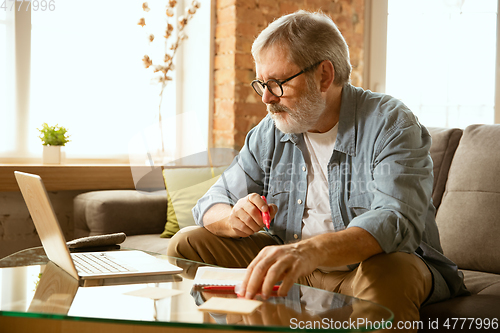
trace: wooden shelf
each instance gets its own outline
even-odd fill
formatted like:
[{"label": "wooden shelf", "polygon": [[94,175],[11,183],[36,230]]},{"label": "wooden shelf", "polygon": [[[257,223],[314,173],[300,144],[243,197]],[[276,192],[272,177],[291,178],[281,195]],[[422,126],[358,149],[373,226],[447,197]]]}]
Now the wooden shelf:
[{"label": "wooden shelf", "polygon": [[31,164],[0,164],[0,191],[20,191],[14,176],[14,171],[18,171],[36,174],[41,176],[48,191],[75,190],[94,190],[117,189],[135,189],[129,164],[89,164],[75,164],[53,165]]}]

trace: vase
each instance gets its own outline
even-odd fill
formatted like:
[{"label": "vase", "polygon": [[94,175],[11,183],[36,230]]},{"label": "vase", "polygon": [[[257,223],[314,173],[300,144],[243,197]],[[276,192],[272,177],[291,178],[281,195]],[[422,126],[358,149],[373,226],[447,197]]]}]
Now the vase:
[{"label": "vase", "polygon": [[42,157],[43,164],[61,164],[63,161],[63,157],[62,146],[56,146],[44,145],[43,148],[43,159]]}]

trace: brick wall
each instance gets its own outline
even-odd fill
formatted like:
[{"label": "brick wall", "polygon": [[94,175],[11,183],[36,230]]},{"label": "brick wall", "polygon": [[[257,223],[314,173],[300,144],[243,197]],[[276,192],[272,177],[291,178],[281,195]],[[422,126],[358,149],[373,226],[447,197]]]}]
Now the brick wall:
[{"label": "brick wall", "polygon": [[215,103],[213,119],[213,141],[215,147],[225,147],[239,150],[244,143],[244,139],[248,131],[257,124],[266,114],[265,106],[259,97],[252,89],[249,84],[255,77],[254,63],[250,52],[253,40],[270,22],[283,15],[302,9],[313,11],[321,10],[332,17],[349,45],[351,61],[353,68],[351,79],[352,83],[357,86],[362,86],[363,60],[364,0],[287,0],[283,1],[271,0],[216,0],[215,65]]}]

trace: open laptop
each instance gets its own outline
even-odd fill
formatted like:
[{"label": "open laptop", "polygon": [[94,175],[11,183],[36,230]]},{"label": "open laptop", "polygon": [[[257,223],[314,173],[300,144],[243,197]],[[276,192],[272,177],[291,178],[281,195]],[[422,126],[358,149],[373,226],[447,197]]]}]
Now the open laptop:
[{"label": "open laptop", "polygon": [[[40,176],[16,171],[15,176],[47,256],[49,259],[79,281],[81,286],[103,285],[129,283],[152,282],[168,281],[164,276],[182,272],[181,268],[171,264],[166,260],[160,259],[140,251],[117,251],[70,253],[47,192]],[[81,263],[82,259],[87,263]]]}]

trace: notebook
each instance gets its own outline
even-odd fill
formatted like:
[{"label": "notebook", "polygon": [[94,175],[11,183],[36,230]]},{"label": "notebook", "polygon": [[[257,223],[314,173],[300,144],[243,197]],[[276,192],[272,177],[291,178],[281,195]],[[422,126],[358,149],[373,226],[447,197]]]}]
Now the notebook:
[{"label": "notebook", "polygon": [[[183,270],[165,260],[160,259],[140,251],[115,251],[75,253],[71,254],[66,244],[65,239],[44,185],[41,176],[15,171],[15,176],[26,204],[30,213],[48,259],[79,281],[81,286],[104,285],[147,282],[157,282],[171,280],[164,275],[170,275],[182,272]],[[87,264],[81,262],[81,260],[87,261]]]}]

